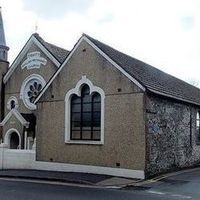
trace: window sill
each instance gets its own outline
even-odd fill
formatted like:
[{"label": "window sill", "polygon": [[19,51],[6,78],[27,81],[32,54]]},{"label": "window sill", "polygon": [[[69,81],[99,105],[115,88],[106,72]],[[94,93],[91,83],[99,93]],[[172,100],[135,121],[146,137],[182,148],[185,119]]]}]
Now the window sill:
[{"label": "window sill", "polygon": [[84,141],[76,140],[78,141],[74,140],[69,140],[64,142],[67,144],[78,144],[83,145],[81,144],[86,145],[101,145],[105,144],[101,141]]}]

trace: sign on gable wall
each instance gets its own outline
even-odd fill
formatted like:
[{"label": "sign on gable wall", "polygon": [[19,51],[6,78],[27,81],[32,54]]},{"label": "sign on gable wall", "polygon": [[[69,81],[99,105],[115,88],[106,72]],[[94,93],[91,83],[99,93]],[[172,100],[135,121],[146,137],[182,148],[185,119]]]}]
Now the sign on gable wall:
[{"label": "sign on gable wall", "polygon": [[21,67],[22,69],[26,68],[29,69],[40,68],[42,64],[43,65],[45,66],[47,62],[47,60],[45,58],[41,57],[40,52],[36,51],[34,52],[28,53],[27,55],[27,59],[22,63]]}]

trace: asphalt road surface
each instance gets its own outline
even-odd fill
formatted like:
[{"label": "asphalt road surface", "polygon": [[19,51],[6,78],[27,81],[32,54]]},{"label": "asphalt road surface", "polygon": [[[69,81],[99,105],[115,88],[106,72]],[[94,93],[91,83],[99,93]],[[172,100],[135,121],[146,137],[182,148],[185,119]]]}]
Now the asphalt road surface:
[{"label": "asphalt road surface", "polygon": [[179,199],[177,198],[172,198],[168,196],[164,196],[159,194],[150,193],[147,191],[132,191],[112,189],[99,189],[93,188],[79,187],[63,185],[58,185],[39,183],[27,182],[17,181],[9,180],[11,181],[4,180],[0,180],[0,199],[3,200],[95,200],[135,200],[152,200],[163,199],[161,200],[170,199]]},{"label": "asphalt road surface", "polygon": [[164,200],[168,199],[173,200],[182,200],[189,199],[200,200],[200,167],[195,169],[189,170],[169,175],[161,179],[154,182],[150,181],[146,184],[139,187],[128,187],[121,189],[106,189],[82,187],[78,186],[79,185],[74,186],[67,184],[56,183],[50,182],[40,182],[17,180],[12,180],[0,179],[0,200],[95,200],[150,200]]}]

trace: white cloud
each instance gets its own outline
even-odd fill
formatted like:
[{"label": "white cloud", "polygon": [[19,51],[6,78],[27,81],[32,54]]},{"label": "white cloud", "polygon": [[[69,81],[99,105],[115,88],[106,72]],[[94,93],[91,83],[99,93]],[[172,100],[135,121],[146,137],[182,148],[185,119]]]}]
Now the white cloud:
[{"label": "white cloud", "polygon": [[[71,1],[60,0],[56,1],[47,0],[43,1],[17,0],[2,0],[3,14],[5,22],[6,32],[8,44],[11,48],[10,53],[11,60],[20,49],[27,39],[34,31],[35,22],[38,20],[39,32],[46,40],[66,48],[71,49],[83,32],[87,33],[96,38],[120,50],[146,62],[180,78],[189,80],[190,79],[200,81],[200,58],[199,54],[200,50],[200,14],[199,12],[200,4],[198,0],[170,0],[166,1],[154,0],[108,0],[85,0],[86,4],[83,4],[76,7],[76,3],[81,0]],[[55,12],[51,15],[52,10]],[[43,15],[40,14],[44,11]]]},{"label": "white cloud", "polygon": [[92,4],[93,0],[59,0],[55,1],[51,0],[27,0],[22,0],[24,9],[35,13],[40,17],[47,19],[51,19],[58,18],[56,19],[63,17],[66,13],[70,12],[69,13],[75,12],[84,13],[86,10],[87,12],[88,7]]}]

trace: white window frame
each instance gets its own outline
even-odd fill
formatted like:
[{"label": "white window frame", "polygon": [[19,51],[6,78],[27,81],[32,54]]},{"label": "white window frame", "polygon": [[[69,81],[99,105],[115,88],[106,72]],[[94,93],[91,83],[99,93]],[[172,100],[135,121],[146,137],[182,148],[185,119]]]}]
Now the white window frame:
[{"label": "white window frame", "polygon": [[23,81],[20,92],[20,99],[22,99],[24,103],[25,106],[30,110],[36,110],[36,106],[35,104],[28,101],[27,101],[25,96],[28,91],[27,90],[26,85],[31,81],[34,79],[39,80],[41,82],[42,86],[42,88],[44,88],[46,84],[46,82],[42,76],[38,74],[33,74],[29,76]]},{"label": "white window frame", "polygon": [[[100,144],[100,145],[104,144],[104,112],[105,108],[104,104],[105,99],[105,95],[104,91],[100,88],[96,86],[94,86],[90,80],[85,77],[87,76],[82,76],[82,79],[78,81],[78,82],[75,87],[67,92],[65,96],[65,143],[80,144]],[[94,93],[95,92],[99,93],[101,97],[101,124],[100,141],[93,141],[75,140],[71,140],[70,137],[71,122],[70,124],[71,116],[71,98],[73,94],[75,94],[80,97],[81,95],[81,90],[83,85],[84,85],[86,84],[89,86],[90,90],[90,94]]]},{"label": "white window frame", "polygon": [[7,102],[7,109],[10,110],[11,110],[11,101],[14,101],[15,103],[15,108],[16,110],[19,106],[17,98],[15,96],[11,96],[11,98],[10,96]]}]

